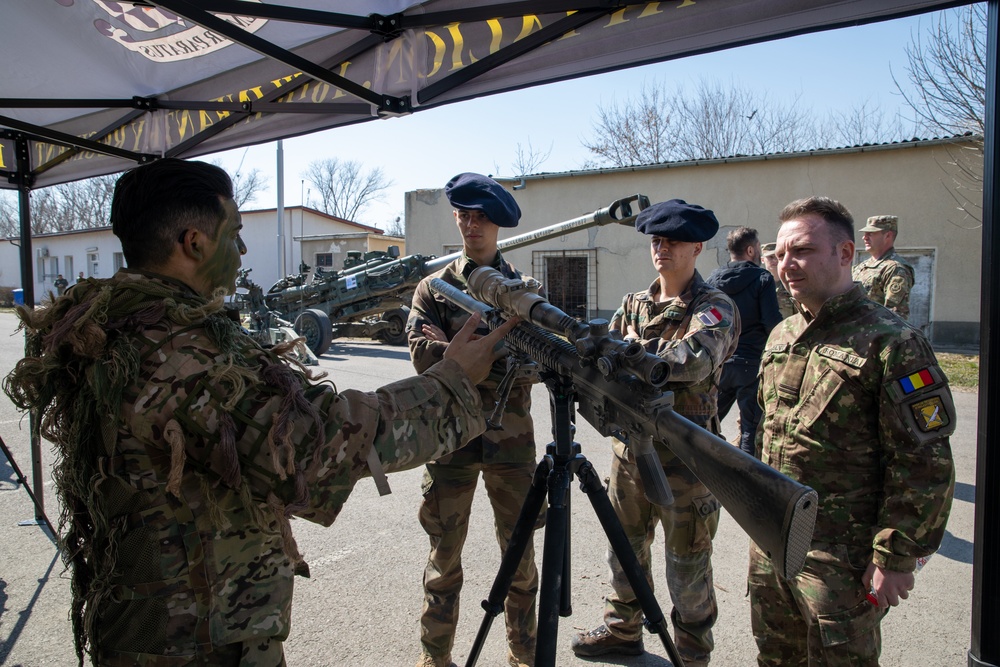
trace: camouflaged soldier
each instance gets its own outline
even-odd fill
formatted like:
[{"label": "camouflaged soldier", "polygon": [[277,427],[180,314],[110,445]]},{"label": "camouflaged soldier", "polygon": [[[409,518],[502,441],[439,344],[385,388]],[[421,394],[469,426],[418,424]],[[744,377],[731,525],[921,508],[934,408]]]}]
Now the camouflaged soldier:
[{"label": "camouflaged soldier", "polygon": [[914,271],[911,265],[895,251],[894,244],[898,231],[898,217],[889,215],[881,215],[868,218],[866,226],[861,229],[864,245],[872,257],[853,268],[853,280],[860,283],[868,297],[877,303],[881,304],[906,320],[909,316],[909,297],[914,281]]},{"label": "camouflaged soldier", "polygon": [[780,279],[777,272],[776,243],[767,243],[761,245],[762,251],[762,262],[764,266],[774,278],[780,314],[784,318],[794,315],[797,311],[795,304],[787,289]]},{"label": "camouflaged soldier", "polygon": [[291,345],[262,350],[224,310],[223,295],[232,293],[245,248],[230,179],[220,168],[204,163],[165,159],[128,171],[116,183],[111,220],[128,265],[108,280],[90,279],[34,311],[18,311],[27,330],[27,355],[6,379],[5,389],[17,406],[40,414],[41,434],[56,445],[57,460],[53,474],[62,505],[61,545],[72,574],[72,620],[78,658],[103,666],[178,667],[185,665],[283,666],[282,642],[289,633],[293,575],[308,573],[288,522],[295,515],[327,526],[334,521],[358,479],[378,471],[410,468],[455,449],[485,429],[477,383],[491,367],[494,335],[469,344],[470,327],[448,351],[448,358],[422,374],[367,394],[312,382],[281,358]]},{"label": "camouflaged soldier", "polygon": [[853,221],[847,209],[831,199],[815,197],[790,203],[782,212],[778,241],[779,271],[803,312],[780,323],[771,334],[763,356],[760,398],[765,414],[758,435],[758,450],[763,462],[818,491],[820,506],[812,543],[803,570],[789,581],[778,576],[767,556],[751,544],[749,582],[753,632],[759,648],[758,665],[877,665],[881,646],[880,621],[913,588],[915,559],[935,552],[943,536],[953,494],[954,474],[949,438],[954,429],[955,412],[947,381],[922,333],[884,307],[869,300],[851,278],[854,243]]},{"label": "camouflaged soldier", "polygon": [[[694,266],[705,242],[713,237],[720,226],[712,211],[677,199],[645,208],[636,219],[636,230],[651,236],[651,257],[659,276],[646,291],[626,295],[610,326],[626,339],[640,340],[648,351],[668,361],[671,379],[664,388],[674,392],[675,412],[716,434],[721,433],[717,410],[717,394],[723,364],[735,351],[740,330],[738,311],[729,296],[705,283]],[[675,502],[668,508],[647,502],[634,458],[623,444],[615,439],[609,492],[613,507],[651,584],[651,550],[656,524],[661,522],[665,535],[666,576],[673,607],[672,617],[676,647],[688,667],[707,666],[714,644],[711,630],[718,616],[711,566],[712,540],[718,527],[719,503],[699,479],[662,444],[656,445]],[[643,652],[641,608],[611,547],[607,551],[613,591],[605,600],[604,625],[573,638],[572,650],[581,657],[616,654],[638,655]]]},{"label": "camouflaged soldier", "polygon": [[[496,532],[501,551],[505,550],[531,482],[535,465],[535,445],[530,407],[531,380],[524,375],[515,380],[502,415],[502,428],[488,431],[455,452],[426,466],[419,520],[430,538],[431,549],[423,580],[425,598],[421,618],[421,653],[417,667],[449,666],[459,614],[459,597],[463,579],[461,560],[473,498],[481,472],[494,513]],[[440,271],[422,280],[416,289],[407,326],[409,345],[414,366],[420,373],[434,364],[469,317],[467,312],[430,290],[429,281],[435,277],[467,291],[467,278],[477,266],[491,266],[509,278],[524,278],[497,250],[499,228],[517,226],[521,212],[515,200],[500,184],[480,174],[462,173],[451,179],[445,188],[463,244],[463,255]],[[512,582],[504,605],[507,631],[508,660],[511,665],[533,665],[537,630],[535,603],[539,580],[530,541]],[[479,388],[485,409],[491,412],[498,397],[497,387],[506,372],[506,364],[499,361]]]}]

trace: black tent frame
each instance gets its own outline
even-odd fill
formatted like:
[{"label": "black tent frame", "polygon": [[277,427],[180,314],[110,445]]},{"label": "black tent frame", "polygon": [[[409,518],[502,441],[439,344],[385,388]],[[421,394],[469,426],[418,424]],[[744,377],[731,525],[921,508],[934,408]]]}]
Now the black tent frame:
[{"label": "black tent frame", "polygon": [[[622,0],[530,0],[442,12],[363,16],[233,0],[151,0],[134,4],[162,8],[307,75],[304,80],[326,82],[360,99],[356,106],[336,105],[337,112],[356,112],[361,120],[374,107],[382,118],[434,107],[437,99],[462,84],[590,22],[632,3]],[[983,234],[981,289],[979,413],[977,436],[977,463],[971,642],[967,660],[970,667],[1000,667],[1000,573],[1000,410],[991,410],[990,397],[1000,394],[1000,359],[994,361],[992,354],[1000,349],[1000,305],[993,302],[994,289],[1000,284],[1000,207],[996,162],[1000,149],[997,128],[998,92],[1000,0],[988,0],[986,105],[984,143]],[[35,303],[30,220],[30,192],[38,175],[84,151],[122,158],[141,165],[161,156],[119,149],[99,141],[142,115],[157,109],[230,112],[227,117],[171,148],[164,157],[185,155],[202,142],[255,113],[331,113],[334,105],[319,103],[303,105],[279,104],[275,99],[290,92],[285,88],[257,101],[213,102],[135,97],[128,99],[0,99],[0,108],[119,108],[126,111],[89,140],[0,115],[0,136],[15,143],[15,171],[0,170],[0,176],[16,187],[19,194],[21,274],[24,300],[29,306]],[[572,11],[568,16],[428,86],[417,94],[418,108],[407,97],[380,95],[334,72],[333,67],[411,28],[445,25],[449,23]],[[214,16],[214,12],[367,31],[367,35],[325,62],[315,63]],[[37,521],[44,520],[40,439],[32,419],[31,447]],[[28,141],[48,143],[69,149],[47,162],[32,167]],[[768,37],[774,39],[844,25],[827,25]],[[940,2],[934,10],[968,3],[961,2]],[[762,40],[749,40],[724,46],[730,48]],[[872,20],[884,20],[907,15],[901,13]],[[694,55],[698,51],[688,51],[675,57]],[[458,101],[450,98],[437,104]]]}]

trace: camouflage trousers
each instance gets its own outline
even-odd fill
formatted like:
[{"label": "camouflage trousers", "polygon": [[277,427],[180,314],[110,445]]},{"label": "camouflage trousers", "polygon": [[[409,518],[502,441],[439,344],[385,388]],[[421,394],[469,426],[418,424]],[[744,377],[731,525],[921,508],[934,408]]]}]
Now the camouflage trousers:
[{"label": "camouflage trousers", "polygon": [[[524,463],[482,464],[460,466],[433,464],[426,465],[423,484],[423,499],[419,512],[420,523],[429,536],[431,549],[424,574],[424,603],[420,621],[422,650],[431,657],[444,657],[451,653],[459,615],[459,598],[463,580],[461,556],[468,530],[469,515],[480,471],[494,512],[496,536],[502,552],[506,547],[532,480],[535,462]],[[526,664],[533,665],[537,630],[536,603],[539,577],[535,563],[533,544],[529,541],[504,603],[508,645],[512,654]],[[543,514],[537,527],[543,522]]]},{"label": "camouflage trousers", "polygon": [[169,655],[171,656],[137,653],[102,651],[97,663],[103,667],[285,667],[282,640],[264,637],[263,638],[215,647],[211,652],[193,656]]},{"label": "camouflage trousers", "polygon": [[[651,550],[657,523],[661,523],[665,534],[666,577],[673,608],[674,641],[681,656],[686,662],[707,663],[714,645],[712,628],[719,614],[714,592],[711,559],[712,541],[718,526],[719,502],[688,468],[672,457],[663,468],[675,502],[669,507],[654,505],[645,498],[642,481],[631,453],[624,447],[616,444],[612,465],[609,492],[612,504],[651,587],[652,587]],[[604,617],[606,625],[613,634],[625,639],[635,639],[641,635],[642,610],[614,552],[609,547],[607,556],[610,569],[613,594],[606,598]]]},{"label": "camouflage trousers", "polygon": [[775,573],[772,563],[755,545],[751,543],[748,584],[751,606],[752,629],[759,650],[758,661],[759,666],[846,667],[878,666],[881,646],[880,623],[886,612],[873,606],[867,601],[861,580],[871,556],[871,549],[833,545],[813,544],[801,572],[787,581]]}]

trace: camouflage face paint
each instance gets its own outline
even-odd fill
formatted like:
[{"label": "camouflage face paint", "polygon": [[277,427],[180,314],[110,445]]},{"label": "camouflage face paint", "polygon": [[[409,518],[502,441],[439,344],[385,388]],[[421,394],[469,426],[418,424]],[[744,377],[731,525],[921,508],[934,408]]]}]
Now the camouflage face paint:
[{"label": "camouflage face paint", "polygon": [[226,213],[225,217],[218,227],[216,237],[206,244],[203,264],[199,267],[198,275],[211,291],[223,287],[230,294],[235,293],[235,284],[238,271],[241,266],[241,256],[245,254],[247,249],[240,235],[242,227],[241,217],[236,204],[231,198],[223,202]]}]

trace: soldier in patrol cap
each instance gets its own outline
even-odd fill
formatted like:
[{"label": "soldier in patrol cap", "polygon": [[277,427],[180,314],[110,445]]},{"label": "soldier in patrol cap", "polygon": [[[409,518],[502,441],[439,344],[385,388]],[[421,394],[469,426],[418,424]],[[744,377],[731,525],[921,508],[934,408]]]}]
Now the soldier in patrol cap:
[{"label": "soldier in patrol cap", "polygon": [[852,216],[840,203],[824,196],[792,201],[781,213],[777,244],[778,270],[802,312],[781,322],[770,334],[762,360],[759,399],[765,413],[756,437],[761,461],[817,491],[820,504],[811,546],[801,573],[787,580],[777,574],[769,557],[751,543],[749,578],[752,626],[762,667],[796,664],[877,666],[881,646],[880,623],[890,607],[899,605],[913,587],[915,559],[933,554],[942,541],[953,495],[954,467],[948,439],[955,429],[955,410],[947,381],[924,334],[866,297],[850,275],[855,249]]},{"label": "soldier in patrol cap", "polygon": [[776,243],[766,243],[761,245],[762,253],[762,262],[764,266],[774,278],[779,308],[782,318],[786,318],[796,313],[795,304],[784,284],[780,280],[777,270]]},{"label": "soldier in patrol cap", "polygon": [[914,281],[914,268],[895,251],[894,244],[898,231],[898,217],[890,215],[879,215],[868,218],[866,226],[861,228],[864,244],[871,257],[853,269],[853,280],[860,283],[870,299],[883,305],[903,318],[908,320],[909,312],[909,297]]},{"label": "soldier in patrol cap", "polygon": [[[676,412],[718,436],[721,430],[717,413],[718,388],[723,364],[736,350],[740,329],[738,310],[732,300],[721,291],[706,284],[694,266],[704,244],[716,234],[720,225],[712,211],[676,198],[647,208],[636,217],[636,229],[649,237],[652,263],[659,277],[644,291],[626,295],[610,326],[626,338],[640,341],[648,351],[664,359],[670,365],[670,379],[664,388],[674,393]],[[696,667],[707,665],[714,645],[712,629],[718,615],[711,565],[712,541],[718,525],[719,503],[697,477],[662,444],[655,444],[675,501],[671,507],[656,506],[646,500],[634,457],[618,439],[614,440],[609,496],[649,582],[651,578],[651,550],[656,524],[661,522],[665,539],[666,578],[672,603],[675,644],[686,665]],[[571,643],[574,653],[586,657],[613,654],[637,655],[643,652],[641,607],[612,548],[607,548],[612,591],[605,599],[604,623],[589,632],[576,634]]]},{"label": "soldier in patrol cap", "polygon": [[[481,473],[490,499],[501,553],[505,550],[531,482],[536,463],[530,395],[533,377],[520,375],[513,382],[501,419],[502,428],[490,430],[453,453],[426,465],[418,519],[430,538],[430,552],[424,575],[424,604],[420,619],[421,652],[417,667],[446,667],[452,664],[452,653],[459,612],[459,599],[463,578],[461,556],[468,529],[472,500]],[[437,277],[466,292],[468,275],[478,266],[491,266],[509,278],[526,278],[505,259],[496,246],[500,228],[516,227],[522,214],[512,195],[497,182],[481,174],[461,173],[450,180],[444,189],[463,243],[463,255],[438,272],[422,280],[416,288],[406,329],[413,365],[421,373],[436,363],[470,316],[467,312],[430,290],[430,281]],[[504,603],[508,649],[507,661],[514,667],[534,664],[537,625],[535,605],[538,583],[533,546],[529,541]],[[477,385],[488,416],[498,399],[498,387],[506,372],[505,362],[496,363],[487,379]]]}]

